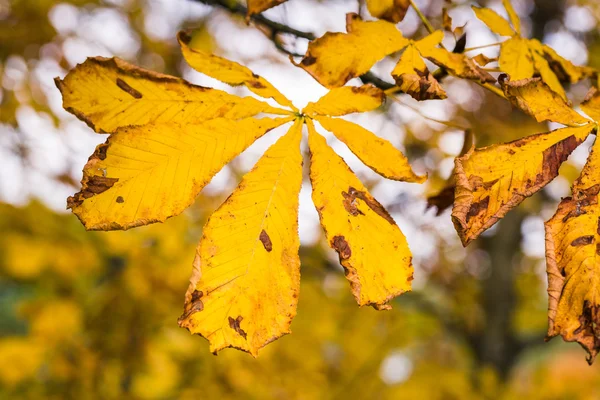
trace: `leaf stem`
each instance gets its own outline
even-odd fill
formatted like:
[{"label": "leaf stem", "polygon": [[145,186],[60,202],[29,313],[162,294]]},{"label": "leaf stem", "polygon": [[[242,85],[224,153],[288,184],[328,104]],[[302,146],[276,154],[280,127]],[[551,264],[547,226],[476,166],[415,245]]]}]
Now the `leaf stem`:
[{"label": "leaf stem", "polygon": [[405,103],[395,96],[389,96],[390,99],[395,102],[411,110],[423,118],[431,121],[437,123],[462,130],[465,130],[469,128],[454,123],[450,121],[444,121],[425,115],[417,108]]},{"label": "leaf stem", "polygon": [[388,96],[390,96],[396,93],[401,91],[402,89],[398,86],[394,86],[388,89],[384,90],[384,93]]},{"label": "leaf stem", "polygon": [[502,90],[496,86],[493,85],[489,83],[482,83],[476,80],[473,80],[482,87],[503,98],[506,99],[506,98]]},{"label": "leaf stem", "polygon": [[416,12],[428,31],[429,33],[433,33],[435,30],[431,24],[428,20],[426,16],[425,16],[414,2],[413,0],[409,0],[410,4]]},{"label": "leaf stem", "polygon": [[466,52],[474,50],[482,49],[491,47],[498,46],[502,44],[502,42],[497,42],[495,43],[484,45],[467,48],[465,48],[463,52]]}]

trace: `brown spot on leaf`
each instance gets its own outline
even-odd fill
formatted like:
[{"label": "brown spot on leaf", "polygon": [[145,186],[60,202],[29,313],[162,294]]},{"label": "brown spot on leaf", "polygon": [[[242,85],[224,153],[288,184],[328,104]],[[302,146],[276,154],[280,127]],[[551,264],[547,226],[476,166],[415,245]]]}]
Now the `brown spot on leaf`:
[{"label": "brown spot on leaf", "polygon": [[124,203],[124,198],[122,196],[118,196],[116,199],[116,202],[119,203]]},{"label": "brown spot on leaf", "polygon": [[352,215],[355,216],[360,215],[364,215],[364,213],[357,208],[355,200],[356,200],[356,197],[349,194],[349,193],[342,191],[343,203],[344,208]]},{"label": "brown spot on leaf", "polygon": [[345,260],[351,258],[351,249],[349,245],[344,236],[338,235],[333,238],[331,244],[332,248],[337,251],[341,260]]},{"label": "brown spot on leaf", "polygon": [[254,80],[250,82],[250,86],[253,88],[258,89],[263,89],[267,87],[259,81],[255,80]]},{"label": "brown spot on leaf", "polygon": [[317,60],[316,58],[310,55],[308,55],[302,59],[300,63],[302,66],[306,67],[314,64]]},{"label": "brown spot on leaf", "polygon": [[190,43],[192,38],[188,33],[184,31],[180,31],[177,36],[178,36],[178,38],[182,43],[186,44],[186,45]]},{"label": "brown spot on leaf", "polygon": [[237,319],[233,319],[230,315],[228,318],[230,328],[234,330],[241,336],[245,339],[247,338],[247,335],[245,331],[240,327],[240,323],[242,322],[243,318],[242,316],[238,316]]},{"label": "brown spot on leaf", "polygon": [[84,200],[93,196],[104,192],[112,187],[119,179],[95,175],[85,176],[82,182],[82,187],[81,191],[72,196],[67,199],[67,208],[70,209],[82,204]]},{"label": "brown spot on leaf", "polygon": [[539,183],[548,181],[557,176],[561,164],[568,158],[571,153],[581,142],[573,135],[572,135],[551,146],[543,152],[543,172],[536,177],[536,181]]},{"label": "brown spot on leaf", "polygon": [[100,160],[105,160],[107,155],[107,150],[109,146],[109,144],[108,143],[105,143],[98,145],[92,157],[93,158],[94,156]]},{"label": "brown spot on leaf", "polygon": [[116,82],[118,87],[136,99],[140,99],[144,96],[141,93],[119,78],[118,77]]},{"label": "brown spot on leaf", "polygon": [[272,250],[272,243],[269,236],[265,230],[263,229],[260,234],[259,237],[259,238],[262,243],[264,247],[267,252],[271,252]]},{"label": "brown spot on leaf", "polygon": [[576,335],[576,340],[586,348],[590,355],[588,358],[588,363],[593,362],[593,357],[600,349],[600,308],[597,304],[593,304],[588,300],[584,300],[583,307],[579,320],[580,326],[572,332],[575,337]]},{"label": "brown spot on leaf", "polygon": [[589,236],[582,236],[577,238],[571,242],[571,246],[577,247],[578,246],[582,246],[590,244],[593,242],[594,238],[592,235],[587,235]]},{"label": "brown spot on leaf", "polygon": [[470,219],[478,215],[482,212],[486,211],[488,207],[490,198],[489,196],[484,197],[484,198],[477,202],[472,203],[470,208],[466,216],[466,222],[469,222]]},{"label": "brown spot on leaf", "polygon": [[370,209],[390,223],[390,224],[395,225],[395,223],[393,219],[380,203],[363,191],[359,191],[352,187],[349,187],[348,192],[342,192],[344,208],[353,215],[355,216],[360,214],[365,215],[361,211],[357,209],[355,201],[359,199],[365,202]]},{"label": "brown spot on leaf", "polygon": [[191,295],[190,301],[185,304],[184,309],[184,313],[179,319],[179,321],[183,321],[193,314],[193,313],[203,311],[204,307],[203,303],[200,298],[203,296],[203,292],[198,290],[194,290]]}]

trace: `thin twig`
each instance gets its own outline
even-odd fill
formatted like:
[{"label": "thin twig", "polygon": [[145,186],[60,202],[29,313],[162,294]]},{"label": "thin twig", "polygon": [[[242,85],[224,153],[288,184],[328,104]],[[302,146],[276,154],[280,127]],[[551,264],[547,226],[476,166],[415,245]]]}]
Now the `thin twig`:
[{"label": "thin twig", "polygon": [[435,30],[431,24],[428,20],[426,16],[425,16],[414,2],[413,0],[409,0],[411,5],[418,15],[421,20],[428,31],[429,33],[433,33]]},{"label": "thin twig", "polygon": [[502,42],[497,42],[491,44],[478,46],[467,48],[466,48],[462,51],[465,52],[482,49],[491,47],[498,46],[502,44]]},{"label": "thin twig", "polygon": [[506,99],[505,95],[501,89],[489,83],[483,83],[477,80],[473,81],[478,84],[482,87],[503,98]]},{"label": "thin twig", "polygon": [[[260,14],[250,16],[250,20],[270,28],[277,33],[286,33],[303,39],[312,40],[316,39],[316,37],[313,33],[299,30],[269,19]],[[234,14],[246,17],[247,13],[247,8],[240,4],[239,3],[229,2],[225,0],[190,0],[208,5],[222,8]]]},{"label": "thin twig", "polygon": [[461,130],[465,130],[469,128],[454,123],[450,121],[444,121],[425,115],[418,109],[410,105],[405,103],[395,96],[389,96],[390,99],[395,102],[411,110],[416,113],[423,118],[431,121],[437,123]]}]

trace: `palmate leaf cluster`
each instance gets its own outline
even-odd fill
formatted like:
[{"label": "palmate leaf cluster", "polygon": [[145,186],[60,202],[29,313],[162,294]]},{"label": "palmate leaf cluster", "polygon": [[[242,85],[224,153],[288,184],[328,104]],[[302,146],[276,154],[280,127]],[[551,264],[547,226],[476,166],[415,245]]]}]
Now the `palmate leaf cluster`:
[{"label": "palmate leaf cluster", "polygon": [[[328,33],[309,43],[307,52],[297,65],[330,90],[326,95],[301,110],[262,77],[239,64],[205,52],[194,46],[193,34],[182,32],[177,37],[187,63],[198,71],[233,86],[243,86],[271,103],[252,97],[240,97],[133,66],[119,59],[91,58],[57,81],[65,107],[97,132],[109,135],[84,166],[81,190],[68,199],[68,206],[89,230],[126,229],[161,221],[183,212],[217,172],[259,138],[278,127],[290,124],[289,130],[270,147],[224,203],[210,216],[197,249],[180,325],[209,339],[213,353],[230,346],[257,355],[260,348],[288,332],[298,302],[300,273],[298,225],[298,200],[302,179],[302,155],[300,149],[303,127],[307,129],[312,197],[329,245],[337,252],[357,304],[387,310],[390,299],[410,290],[413,274],[410,249],[397,224],[317,131],[317,125],[332,133],[364,163],[384,178],[421,184],[426,178],[413,172],[405,156],[386,141],[361,126],[338,117],[375,110],[390,96],[405,93],[418,100],[443,99],[447,96],[440,79],[447,75],[468,80],[501,94],[515,106],[539,120],[561,123],[566,127],[510,142],[466,151],[456,159],[452,219],[463,244],[467,245],[525,199],[557,177],[561,163],[591,134],[595,134],[600,113],[600,97],[593,87],[582,107],[588,118],[572,110],[562,85],[588,78],[596,85],[596,70],[573,65],[545,44],[521,37],[520,20],[508,0],[503,1],[509,21],[489,9],[474,8],[474,12],[495,34],[511,37],[501,44],[498,59],[463,55],[462,28],[452,29],[452,22],[445,12],[444,29],[453,32],[458,42],[452,52],[443,46],[444,33],[424,21],[431,34],[419,39],[405,38],[395,25],[403,18],[411,2],[367,0],[367,10],[379,20],[365,21],[353,13],[346,15],[346,33]],[[590,363],[600,349],[600,305],[597,299],[600,246],[600,211],[597,204],[600,185],[598,151],[593,149],[579,179],[573,184],[573,197],[562,201],[555,216],[546,223],[546,246],[549,283],[549,336],[562,335],[565,340],[580,342],[589,353]],[[400,55],[391,75],[397,85],[386,92],[372,85],[346,86],[347,82],[368,72],[381,58]],[[248,18],[283,2],[248,0]],[[499,88],[485,65],[497,61],[500,69]],[[440,68],[429,72],[425,59]]]}]

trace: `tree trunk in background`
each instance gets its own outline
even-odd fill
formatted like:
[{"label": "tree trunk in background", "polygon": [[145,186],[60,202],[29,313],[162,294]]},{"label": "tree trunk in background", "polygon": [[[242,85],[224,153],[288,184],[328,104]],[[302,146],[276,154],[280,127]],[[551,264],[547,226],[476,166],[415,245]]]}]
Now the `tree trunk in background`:
[{"label": "tree trunk in background", "polygon": [[482,295],[481,302],[484,313],[485,327],[473,340],[475,356],[480,365],[491,365],[496,369],[501,379],[506,379],[511,369],[515,363],[522,349],[512,329],[512,322],[516,307],[515,288],[515,267],[522,256],[520,246],[522,237],[521,230],[521,224],[525,216],[522,210],[516,209],[509,213],[500,221],[495,235],[488,237],[479,237],[481,248],[489,254],[491,261],[491,272],[487,278],[482,281]]}]

